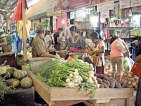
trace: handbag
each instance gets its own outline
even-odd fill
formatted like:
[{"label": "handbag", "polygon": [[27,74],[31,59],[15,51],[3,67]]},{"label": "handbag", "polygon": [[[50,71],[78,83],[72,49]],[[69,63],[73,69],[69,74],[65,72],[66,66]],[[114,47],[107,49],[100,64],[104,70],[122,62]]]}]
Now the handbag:
[{"label": "handbag", "polygon": [[139,77],[141,77],[141,63],[139,63],[135,62],[131,70],[132,73]]},{"label": "handbag", "polygon": [[117,47],[121,52],[126,53],[127,51],[128,50],[124,47],[126,46],[124,45],[122,40],[120,39],[118,39],[117,42]]}]

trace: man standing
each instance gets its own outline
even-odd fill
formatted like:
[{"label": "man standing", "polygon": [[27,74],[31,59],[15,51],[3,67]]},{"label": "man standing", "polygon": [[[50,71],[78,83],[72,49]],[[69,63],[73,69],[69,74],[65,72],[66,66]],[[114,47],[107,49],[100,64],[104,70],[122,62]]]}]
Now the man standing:
[{"label": "man standing", "polygon": [[35,38],[33,40],[31,44],[32,48],[32,56],[35,57],[46,57],[57,58],[55,55],[49,54],[46,48],[46,45],[44,39],[45,34],[45,30],[44,26],[39,26],[36,31],[36,33],[37,33]]},{"label": "man standing", "polygon": [[53,34],[55,35],[52,37],[54,37],[54,41],[55,45],[54,43],[54,47],[56,50],[60,50],[60,45],[58,41],[57,42],[57,38],[58,38],[60,34],[63,30],[62,28],[59,28],[57,32]]}]

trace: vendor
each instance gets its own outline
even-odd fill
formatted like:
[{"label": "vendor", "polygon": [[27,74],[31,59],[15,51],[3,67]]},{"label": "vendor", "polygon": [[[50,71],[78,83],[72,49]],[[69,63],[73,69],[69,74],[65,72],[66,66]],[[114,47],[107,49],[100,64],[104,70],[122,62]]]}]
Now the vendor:
[{"label": "vendor", "polygon": [[72,26],[70,29],[70,32],[72,37],[69,37],[68,42],[68,46],[67,44],[66,50],[67,50],[71,52],[82,53],[86,52],[86,43],[84,39],[80,36],[80,32],[78,28],[76,26]]},{"label": "vendor", "polygon": [[103,40],[102,40],[100,35],[96,32],[92,32],[89,37],[92,41],[93,42],[89,45],[88,46],[88,47],[91,51],[87,54],[90,54],[92,57],[92,55],[96,55],[96,57],[97,59],[96,58],[97,62],[95,63],[96,69],[96,73],[99,74],[104,74],[104,68],[105,62],[104,58],[105,48],[105,44]]},{"label": "vendor", "polygon": [[36,33],[37,33],[35,38],[33,40],[31,44],[32,48],[32,56],[35,57],[46,57],[57,58],[55,55],[49,54],[46,48],[46,45],[44,39],[45,34],[45,30],[44,26],[39,26],[36,31]]},{"label": "vendor", "polygon": [[1,29],[0,30],[0,47],[6,46],[7,45],[7,41],[5,37],[4,31]]}]

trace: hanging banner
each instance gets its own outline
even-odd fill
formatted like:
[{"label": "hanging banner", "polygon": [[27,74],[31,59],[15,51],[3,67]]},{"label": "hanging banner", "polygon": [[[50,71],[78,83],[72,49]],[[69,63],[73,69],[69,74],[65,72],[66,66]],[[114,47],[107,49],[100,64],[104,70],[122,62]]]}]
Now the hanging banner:
[{"label": "hanging banner", "polygon": [[95,5],[107,2],[112,1],[114,0],[91,0],[91,5]]},{"label": "hanging banner", "polygon": [[120,5],[120,9],[127,8],[128,8],[132,5],[130,5],[130,0],[119,0]]},{"label": "hanging banner", "polygon": [[58,5],[58,4],[60,0],[56,0],[47,4],[47,16],[60,15],[61,13],[61,5]]},{"label": "hanging banner", "polygon": [[101,17],[102,19],[109,18],[109,11],[105,11],[101,12]]},{"label": "hanging banner", "polygon": [[100,12],[106,11],[110,12],[108,11],[114,9],[114,0],[111,1],[103,3],[97,5],[97,12]]},{"label": "hanging banner", "polygon": [[63,0],[62,5],[63,11],[69,11],[73,10],[84,7],[89,6],[90,2],[89,1],[91,0]]},{"label": "hanging banner", "polygon": [[131,7],[141,6],[141,0],[131,0]]}]

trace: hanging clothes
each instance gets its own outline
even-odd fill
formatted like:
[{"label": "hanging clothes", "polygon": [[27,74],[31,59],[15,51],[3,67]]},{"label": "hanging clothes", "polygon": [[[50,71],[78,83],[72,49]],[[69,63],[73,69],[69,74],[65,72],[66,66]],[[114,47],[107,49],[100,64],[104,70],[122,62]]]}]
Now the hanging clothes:
[{"label": "hanging clothes", "polygon": [[[17,22],[17,29],[20,40],[21,39],[23,38],[23,32],[22,34],[23,28],[23,22],[21,20]],[[26,38],[29,38],[30,36],[29,32],[31,27],[31,21],[27,20],[26,23]]]},{"label": "hanging clothes", "polygon": [[22,0],[18,0],[18,2],[15,10],[13,16],[13,20],[17,21],[22,20]]}]

